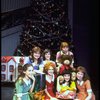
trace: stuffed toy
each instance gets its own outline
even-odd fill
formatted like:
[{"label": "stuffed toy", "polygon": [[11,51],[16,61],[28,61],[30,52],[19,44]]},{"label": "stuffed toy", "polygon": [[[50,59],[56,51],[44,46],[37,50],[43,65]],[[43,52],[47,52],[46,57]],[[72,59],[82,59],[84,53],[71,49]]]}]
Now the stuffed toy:
[{"label": "stuffed toy", "polygon": [[64,70],[71,70],[72,69],[71,65],[72,61],[72,57],[67,55],[62,55],[59,60],[59,61],[61,64],[60,68],[59,69],[59,73],[62,74]]}]

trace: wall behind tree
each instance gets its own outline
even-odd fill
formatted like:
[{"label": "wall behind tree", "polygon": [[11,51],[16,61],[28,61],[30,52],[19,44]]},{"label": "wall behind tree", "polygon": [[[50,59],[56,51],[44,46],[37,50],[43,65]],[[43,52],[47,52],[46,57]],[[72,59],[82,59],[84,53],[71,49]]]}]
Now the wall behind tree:
[{"label": "wall behind tree", "polygon": [[26,7],[30,5],[30,0],[1,0],[1,10],[2,14],[4,12],[6,12],[18,9]]},{"label": "wall behind tree", "polygon": [[[22,17],[21,14],[18,16],[17,13],[18,13],[19,9],[29,7],[30,5],[30,0],[1,0],[1,12],[2,14],[1,19],[2,24],[0,24],[4,26],[0,26],[2,27],[5,26],[4,27],[8,25],[6,24],[9,24],[9,28],[5,28],[2,30],[1,31],[1,55],[4,56],[9,56],[7,55],[12,56],[14,52],[14,51],[19,43],[19,35],[21,34],[22,26],[23,25],[19,25],[20,21],[20,19],[19,16]],[[14,26],[13,23],[14,25],[16,21],[16,24],[18,20],[19,21],[18,25]],[[16,11],[16,15],[14,11],[14,14],[13,15],[13,11],[17,10]],[[10,24],[12,24],[11,28],[10,25]],[[15,18],[16,16],[17,17],[19,18]],[[9,23],[10,18],[11,20]],[[4,18],[6,19],[2,20]],[[25,19],[24,17],[23,19]],[[25,13],[25,10],[24,11]],[[7,22],[4,22],[5,21]]]},{"label": "wall behind tree", "polygon": [[20,25],[15,27],[2,31],[1,34],[1,56],[12,56],[14,52],[15,49],[19,43],[19,35],[21,34],[22,30],[22,25]]}]

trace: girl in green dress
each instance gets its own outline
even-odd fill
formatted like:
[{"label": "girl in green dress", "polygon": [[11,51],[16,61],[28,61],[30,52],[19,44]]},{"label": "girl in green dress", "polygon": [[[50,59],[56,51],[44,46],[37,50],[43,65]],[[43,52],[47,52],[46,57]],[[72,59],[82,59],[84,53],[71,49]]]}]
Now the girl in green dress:
[{"label": "girl in green dress", "polygon": [[15,93],[13,97],[13,100],[33,100],[33,98],[29,95],[32,94],[35,84],[35,78],[33,74],[34,74],[33,67],[31,64],[25,64],[23,67],[23,75],[18,77],[18,78],[15,83]]}]

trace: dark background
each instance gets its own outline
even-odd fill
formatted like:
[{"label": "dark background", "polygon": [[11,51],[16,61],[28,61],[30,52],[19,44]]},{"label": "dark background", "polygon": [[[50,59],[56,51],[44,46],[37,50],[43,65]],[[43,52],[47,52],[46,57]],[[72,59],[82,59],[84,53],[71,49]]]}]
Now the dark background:
[{"label": "dark background", "polygon": [[87,70],[91,80],[92,86],[94,91],[98,91],[99,94],[99,41],[100,43],[99,38],[99,0],[98,1],[96,0],[73,0],[73,34],[74,48],[74,52],[76,60],[76,64],[78,65],[82,65],[82,66],[86,67]]}]

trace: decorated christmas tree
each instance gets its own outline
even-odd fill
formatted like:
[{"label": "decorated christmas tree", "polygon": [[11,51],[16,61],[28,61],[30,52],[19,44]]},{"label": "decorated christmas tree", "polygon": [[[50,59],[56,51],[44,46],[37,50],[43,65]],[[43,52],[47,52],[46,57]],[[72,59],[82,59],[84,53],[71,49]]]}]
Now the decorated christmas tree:
[{"label": "decorated christmas tree", "polygon": [[20,45],[17,47],[16,52],[14,55],[21,55],[28,56],[30,54],[30,50],[35,46],[39,46],[43,51],[46,48],[50,49],[53,53],[54,55],[59,49],[60,45],[62,41],[67,41],[72,47],[73,42],[71,30],[71,28],[69,24],[68,17],[68,5],[67,0],[31,0],[31,4],[30,8],[31,8],[29,12],[29,17],[25,22],[23,27],[23,31],[21,35],[20,36]]}]

